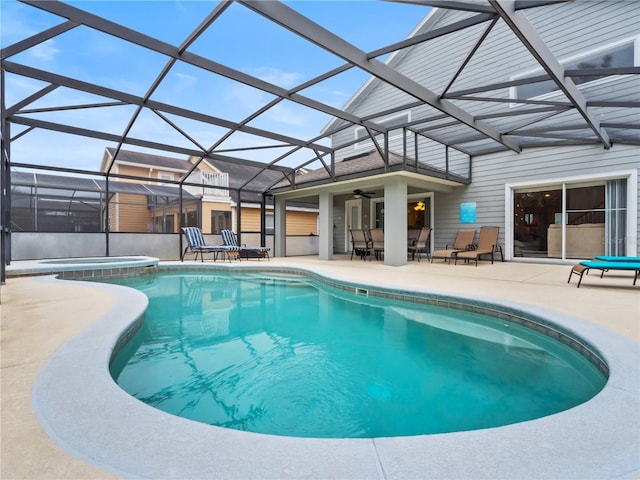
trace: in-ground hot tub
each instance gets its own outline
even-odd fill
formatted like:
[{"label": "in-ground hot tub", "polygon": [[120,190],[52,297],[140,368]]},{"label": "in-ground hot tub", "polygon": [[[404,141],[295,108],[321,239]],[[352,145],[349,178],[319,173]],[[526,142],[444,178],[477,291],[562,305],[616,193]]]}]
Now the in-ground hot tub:
[{"label": "in-ground hot tub", "polygon": [[159,259],[154,257],[140,256],[119,256],[115,257],[91,257],[46,259],[17,262],[7,268],[7,276],[20,276],[57,274],[60,279],[98,279],[103,278],[136,276],[147,272],[151,273],[157,270]]}]

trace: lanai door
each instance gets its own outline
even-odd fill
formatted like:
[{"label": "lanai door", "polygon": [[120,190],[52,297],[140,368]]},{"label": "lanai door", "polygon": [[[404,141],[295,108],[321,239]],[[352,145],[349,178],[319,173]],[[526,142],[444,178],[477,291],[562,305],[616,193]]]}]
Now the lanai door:
[{"label": "lanai door", "polygon": [[353,199],[345,201],[345,251],[348,252],[351,250],[351,239],[349,230],[354,229],[362,229],[362,203],[361,199]]}]

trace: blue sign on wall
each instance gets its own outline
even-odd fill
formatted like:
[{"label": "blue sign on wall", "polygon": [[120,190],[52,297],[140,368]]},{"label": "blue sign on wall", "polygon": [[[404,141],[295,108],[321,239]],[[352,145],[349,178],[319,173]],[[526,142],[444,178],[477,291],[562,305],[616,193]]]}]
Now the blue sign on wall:
[{"label": "blue sign on wall", "polygon": [[476,202],[471,202],[467,203],[460,203],[460,223],[476,223]]}]

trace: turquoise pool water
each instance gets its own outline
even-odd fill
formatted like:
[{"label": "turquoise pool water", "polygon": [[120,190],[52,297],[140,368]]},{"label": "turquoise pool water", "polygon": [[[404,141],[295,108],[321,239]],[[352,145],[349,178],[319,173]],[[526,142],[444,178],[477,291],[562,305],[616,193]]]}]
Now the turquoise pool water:
[{"label": "turquoise pool water", "polygon": [[138,288],[148,295],[150,303],[142,328],[112,360],[111,371],[117,383],[134,397],[163,411],[204,423],[253,432],[302,437],[365,438],[439,433],[487,428],[538,418],[571,408],[593,397],[604,385],[607,379],[584,357],[562,343],[518,325],[468,311],[369,297],[326,286],[305,277],[213,273],[163,273],[113,282]]}]

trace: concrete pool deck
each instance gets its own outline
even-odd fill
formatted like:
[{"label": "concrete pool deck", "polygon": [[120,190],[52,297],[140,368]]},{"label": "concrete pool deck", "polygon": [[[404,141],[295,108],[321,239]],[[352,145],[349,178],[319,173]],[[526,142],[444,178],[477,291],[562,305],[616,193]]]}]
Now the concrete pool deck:
[{"label": "concrete pool deck", "polygon": [[[567,412],[507,427],[443,435],[367,440],[322,440],[264,436],[215,428],[173,417],[141,404],[111,384],[96,385],[59,382],[53,385],[41,380],[71,357],[70,344],[81,342],[88,358],[102,354],[89,348],[91,339],[106,339],[101,347],[108,349],[114,333],[94,332],[116,313],[138,308],[110,290],[91,285],[31,277],[9,278],[0,293],[2,301],[2,385],[1,479],[96,478],[567,478],[637,478],[640,474],[640,378],[638,361],[640,346],[640,286],[632,287],[632,276],[625,274],[587,275],[579,289],[567,282],[570,265],[507,263],[450,266],[443,263],[411,262],[405,267],[388,267],[380,263],[340,259],[326,263],[314,257],[289,258],[233,263],[232,267],[280,266],[306,268],[332,278],[371,285],[473,295],[497,302],[509,302],[555,312],[602,350],[613,371],[608,386],[592,400]],[[100,419],[104,426],[120,431],[123,437],[100,428],[88,437],[83,428],[95,421],[90,408],[117,416]],[[60,403],[41,403],[54,389]],[[85,409],[82,395],[98,402]],[[112,410],[111,398],[115,397],[122,410]],[[43,429],[34,411],[49,423]],[[138,434],[126,433],[132,425],[139,429]],[[58,444],[46,432],[54,434]]]}]

